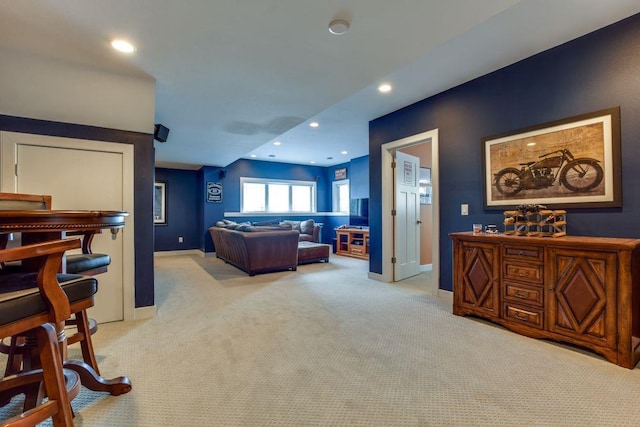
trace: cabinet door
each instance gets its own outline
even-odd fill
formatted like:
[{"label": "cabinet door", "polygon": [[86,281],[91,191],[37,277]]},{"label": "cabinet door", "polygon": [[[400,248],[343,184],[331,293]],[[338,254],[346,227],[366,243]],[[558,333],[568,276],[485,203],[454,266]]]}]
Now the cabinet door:
[{"label": "cabinet door", "polygon": [[595,252],[566,249],[551,249],[549,253],[549,270],[548,291],[549,301],[548,320],[549,330],[578,340],[609,348],[616,348],[616,311],[617,273],[615,253]]},{"label": "cabinet door", "polygon": [[494,244],[471,242],[456,242],[454,298],[456,314],[474,313],[494,318],[500,317],[499,267],[499,246]]}]

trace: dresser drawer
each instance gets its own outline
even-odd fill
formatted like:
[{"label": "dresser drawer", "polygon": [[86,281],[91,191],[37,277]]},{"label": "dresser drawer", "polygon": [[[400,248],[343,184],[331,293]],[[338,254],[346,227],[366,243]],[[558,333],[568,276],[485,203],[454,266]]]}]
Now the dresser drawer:
[{"label": "dresser drawer", "polygon": [[543,264],[528,264],[512,262],[508,260],[504,260],[504,268],[503,275],[504,279],[509,279],[534,283],[539,284],[543,283]]},{"label": "dresser drawer", "polygon": [[528,308],[524,308],[506,303],[504,314],[506,319],[510,320],[543,330],[543,314],[542,309]]},{"label": "dresser drawer", "polygon": [[504,281],[504,300],[519,302],[523,304],[531,304],[539,307],[543,307],[543,287],[529,286],[522,284]]},{"label": "dresser drawer", "polygon": [[544,248],[542,247],[526,245],[517,245],[505,244],[503,247],[503,256],[506,258],[510,258],[518,260],[527,261],[542,261],[544,256]]}]

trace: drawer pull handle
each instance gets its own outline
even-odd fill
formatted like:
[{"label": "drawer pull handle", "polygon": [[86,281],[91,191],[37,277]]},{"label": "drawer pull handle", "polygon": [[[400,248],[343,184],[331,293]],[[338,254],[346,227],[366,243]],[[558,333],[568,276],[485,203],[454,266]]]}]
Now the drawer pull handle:
[{"label": "drawer pull handle", "polygon": [[516,274],[520,277],[527,277],[529,275],[529,271],[523,271],[519,269],[515,269],[514,272]]},{"label": "drawer pull handle", "polygon": [[519,251],[518,255],[521,256],[525,255],[524,254],[524,251]]},{"label": "drawer pull handle", "polygon": [[514,315],[517,318],[521,320],[528,320],[529,318],[529,316],[527,314],[519,312],[515,312]]},{"label": "drawer pull handle", "polygon": [[514,293],[515,296],[519,298],[523,298],[524,299],[529,298],[529,292],[527,291],[516,290]]}]

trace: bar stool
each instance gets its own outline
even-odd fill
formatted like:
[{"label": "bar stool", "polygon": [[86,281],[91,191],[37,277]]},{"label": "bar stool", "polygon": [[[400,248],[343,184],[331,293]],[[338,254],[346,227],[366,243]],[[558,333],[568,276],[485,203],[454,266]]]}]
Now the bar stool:
[{"label": "bar stool", "polygon": [[[80,302],[72,304],[71,311],[73,318],[67,319],[66,324],[77,327],[77,332],[68,337],[68,344],[80,343],[84,362],[91,366],[99,376],[99,370],[91,341],[91,335],[95,333],[98,327],[96,322],[87,316],[86,310],[93,305],[93,298],[90,303],[86,302]],[[106,272],[111,262],[110,256],[106,254],[93,254],[91,244],[96,231],[92,229],[80,232],[72,232],[67,235],[78,235],[82,237],[82,254],[66,254],[66,271],[70,274],[94,275]],[[36,195],[20,193],[0,193],[0,210],[51,210],[53,198],[49,195]],[[24,339],[19,336],[12,336],[8,345],[0,340],[0,352],[9,355],[4,375],[9,375],[19,371],[22,360],[21,356]],[[0,248],[6,248],[8,241],[8,234],[0,234]],[[14,271],[17,266],[12,266]]]},{"label": "bar stool", "polygon": [[[0,336],[26,335],[36,345],[32,348],[29,369],[3,378],[0,382],[0,403],[5,404],[18,394],[41,390],[40,383],[44,383],[47,400],[43,403],[39,397],[32,401],[39,403],[36,407],[26,402],[22,413],[2,422],[3,426],[10,425],[33,426],[51,417],[54,426],[73,426],[73,415],[69,400],[78,393],[80,386],[79,377],[75,372],[62,370],[66,347],[63,323],[71,314],[70,300],[85,299],[97,292],[97,280],[81,276],[68,281],[64,287],[60,286],[57,273],[65,251],[80,247],[79,239],[53,241],[0,250],[0,263],[34,258],[39,261],[38,273],[9,273],[0,276]],[[57,325],[55,330],[51,324]]]}]

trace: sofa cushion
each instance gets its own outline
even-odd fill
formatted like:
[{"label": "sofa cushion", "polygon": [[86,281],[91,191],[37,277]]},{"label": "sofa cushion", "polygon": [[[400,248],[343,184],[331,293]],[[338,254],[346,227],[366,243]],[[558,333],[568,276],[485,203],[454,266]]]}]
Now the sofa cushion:
[{"label": "sofa cushion", "polygon": [[237,224],[236,222],[224,219],[217,221],[216,224],[217,227],[226,228],[237,226]]},{"label": "sofa cushion", "polygon": [[233,221],[224,220],[223,225],[219,226],[222,228],[227,228],[225,229],[244,231],[245,228],[250,227],[251,227],[251,223],[247,221],[248,222],[237,223]]},{"label": "sofa cushion", "polygon": [[289,224],[292,228],[294,230],[300,231],[300,221],[284,220],[279,224]]},{"label": "sofa cushion", "polygon": [[276,218],[272,219],[253,222],[253,224],[251,225],[258,226],[276,226],[280,224],[281,220],[280,218]]},{"label": "sofa cushion", "polygon": [[273,231],[292,230],[292,227],[288,224],[282,224],[280,225],[268,225],[258,226],[254,225],[245,229],[239,230],[238,231],[256,232],[265,231]]},{"label": "sofa cushion", "polygon": [[313,219],[307,219],[309,220],[301,221],[300,224],[300,233],[302,234],[306,234],[313,235],[314,231],[314,228],[315,224]]}]

